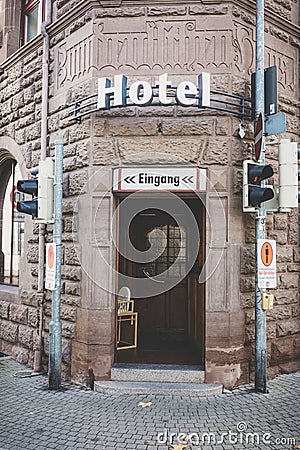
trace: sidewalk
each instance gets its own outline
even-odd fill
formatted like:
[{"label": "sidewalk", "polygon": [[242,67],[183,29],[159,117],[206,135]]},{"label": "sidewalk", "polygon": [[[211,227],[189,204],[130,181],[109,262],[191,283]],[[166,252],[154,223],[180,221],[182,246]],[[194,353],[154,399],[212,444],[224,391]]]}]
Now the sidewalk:
[{"label": "sidewalk", "polygon": [[[15,373],[27,369],[10,358],[0,358],[0,449],[31,450],[46,450],[50,449],[71,450],[77,449],[122,450],[167,450],[173,443],[176,450],[186,449],[190,450],[209,449],[217,450],[230,449],[240,450],[245,449],[287,449],[300,448],[299,406],[300,402],[300,373],[279,376],[268,384],[269,394],[256,394],[250,385],[237,389],[231,393],[207,398],[166,395],[109,394],[99,393],[65,383],[60,391],[48,391],[48,377],[40,376],[25,378],[14,377]],[[138,404],[144,402],[144,407]]]}]

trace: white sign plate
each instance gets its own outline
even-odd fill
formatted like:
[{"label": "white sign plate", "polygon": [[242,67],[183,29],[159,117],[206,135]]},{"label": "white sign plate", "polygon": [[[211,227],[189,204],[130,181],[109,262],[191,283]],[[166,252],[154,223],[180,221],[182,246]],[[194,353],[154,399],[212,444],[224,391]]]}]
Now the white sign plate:
[{"label": "white sign plate", "polygon": [[56,244],[52,243],[48,243],[47,245],[46,243],[46,267],[45,288],[53,291],[55,288],[55,283],[56,261]]},{"label": "white sign plate", "polygon": [[113,192],[118,192],[127,191],[125,192],[136,191],[156,191],[187,192],[191,191],[200,192],[206,192],[207,188],[207,169],[191,168],[159,167],[137,167],[133,168],[120,168],[114,170]]},{"label": "white sign plate", "polygon": [[258,273],[258,288],[276,288],[277,283],[276,266],[276,241],[272,240],[258,239],[257,253]]}]

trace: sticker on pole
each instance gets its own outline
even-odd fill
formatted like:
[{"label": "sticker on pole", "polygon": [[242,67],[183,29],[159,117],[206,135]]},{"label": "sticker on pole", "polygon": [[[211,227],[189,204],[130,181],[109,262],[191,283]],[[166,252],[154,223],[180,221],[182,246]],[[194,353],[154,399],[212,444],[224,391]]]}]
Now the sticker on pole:
[{"label": "sticker on pole", "polygon": [[276,268],[276,241],[272,240],[258,239],[257,249],[258,279],[258,288],[276,288],[277,283]]},{"label": "sticker on pole", "polygon": [[255,131],[255,158],[257,162],[259,160],[262,146],[263,130],[263,120],[262,113],[260,113],[256,124]]},{"label": "sticker on pole", "polygon": [[50,244],[46,244],[46,271],[45,284],[45,288],[53,291],[55,288],[55,284],[56,262],[56,244],[52,243],[48,243]]}]

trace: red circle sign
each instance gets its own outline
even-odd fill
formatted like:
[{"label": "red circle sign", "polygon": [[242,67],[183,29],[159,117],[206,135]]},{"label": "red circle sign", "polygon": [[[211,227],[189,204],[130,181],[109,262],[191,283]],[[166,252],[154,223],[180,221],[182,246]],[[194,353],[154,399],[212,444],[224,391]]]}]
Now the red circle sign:
[{"label": "red circle sign", "polygon": [[262,245],[261,250],[261,259],[263,264],[268,267],[269,266],[270,266],[273,260],[273,249],[271,244],[267,242],[266,242]]},{"label": "red circle sign", "polygon": [[52,245],[50,247],[49,245],[47,258],[48,262],[48,266],[51,270],[53,268],[54,264],[54,249]]}]

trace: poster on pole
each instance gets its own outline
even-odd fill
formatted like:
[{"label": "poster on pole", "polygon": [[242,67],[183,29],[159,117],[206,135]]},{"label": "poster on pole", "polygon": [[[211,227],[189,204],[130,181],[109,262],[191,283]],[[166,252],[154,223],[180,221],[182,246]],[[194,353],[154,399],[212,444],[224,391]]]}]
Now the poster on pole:
[{"label": "poster on pole", "polygon": [[55,284],[56,262],[56,244],[52,243],[48,243],[47,245],[46,243],[46,265],[45,288],[53,291],[55,288]]},{"label": "poster on pole", "polygon": [[258,239],[257,249],[257,253],[258,277],[258,288],[276,288],[277,284],[276,263],[276,241],[274,240]]}]

